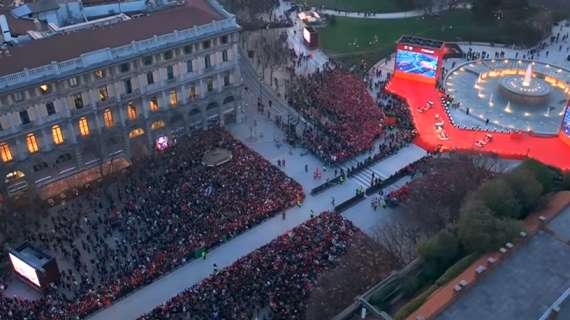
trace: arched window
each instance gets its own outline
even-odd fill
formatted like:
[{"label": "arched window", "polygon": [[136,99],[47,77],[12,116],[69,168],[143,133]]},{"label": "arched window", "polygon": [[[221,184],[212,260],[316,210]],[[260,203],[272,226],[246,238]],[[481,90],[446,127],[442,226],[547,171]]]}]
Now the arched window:
[{"label": "arched window", "polygon": [[31,133],[26,136],[26,142],[28,150],[30,153],[34,153],[39,151],[38,141],[37,140],[36,136],[32,133]]},{"label": "arched window", "polygon": [[79,120],[79,126],[80,134],[83,136],[87,136],[90,134],[88,121],[86,117],[81,117]]},{"label": "arched window", "polygon": [[223,100],[223,104],[227,104],[232,102],[234,101],[234,97],[233,96],[229,96],[227,97]]},{"label": "arched window", "polygon": [[53,126],[52,127],[52,135],[54,144],[58,144],[57,145],[64,143],[64,139],[62,131],[59,125],[55,125]]},{"label": "arched window", "polygon": [[159,129],[165,127],[165,122],[162,120],[156,120],[158,121],[154,121],[151,125],[151,129],[154,130]]},{"label": "arched window", "polygon": [[25,175],[22,171],[18,170],[14,170],[16,171],[12,171],[6,174],[5,179],[5,183],[10,183],[15,182],[15,181],[24,177],[25,177]]},{"label": "arched window", "polygon": [[214,109],[218,107],[218,103],[214,102],[213,102],[209,104],[208,104],[206,109],[209,110]]},{"label": "arched window", "polygon": [[0,143],[0,155],[3,162],[8,162],[12,160],[13,160],[13,158],[11,150],[9,144],[5,143]]},{"label": "arched window", "polygon": [[136,128],[129,132],[129,138],[134,138],[140,136],[144,134],[144,130],[141,128]]}]

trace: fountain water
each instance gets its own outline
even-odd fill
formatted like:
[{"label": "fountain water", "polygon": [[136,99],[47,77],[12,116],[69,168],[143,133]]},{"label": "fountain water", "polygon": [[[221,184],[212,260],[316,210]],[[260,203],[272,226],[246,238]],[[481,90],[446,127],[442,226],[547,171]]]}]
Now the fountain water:
[{"label": "fountain water", "polygon": [[528,87],[531,85],[532,77],[532,64],[529,64],[526,70],[522,84],[522,86],[527,87]]},{"label": "fountain water", "polygon": [[512,113],[511,104],[511,103],[512,102],[508,101],[504,110],[504,111],[508,113]]},{"label": "fountain water", "polygon": [[494,102],[493,97],[494,99],[493,93],[491,93],[489,99],[489,106],[492,107],[494,106]]}]

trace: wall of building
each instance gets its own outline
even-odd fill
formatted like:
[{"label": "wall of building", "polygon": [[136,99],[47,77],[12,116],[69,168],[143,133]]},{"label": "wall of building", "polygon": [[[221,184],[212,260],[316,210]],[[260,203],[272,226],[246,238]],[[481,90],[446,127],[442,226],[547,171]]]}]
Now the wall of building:
[{"label": "wall of building", "polygon": [[[179,44],[173,48],[154,52],[136,57],[127,61],[85,71],[56,81],[40,83],[0,96],[0,153],[3,145],[9,147],[12,159],[4,159],[0,172],[0,178],[21,171],[24,177],[14,174],[0,182],[5,190],[15,190],[27,186],[44,185],[97,165],[101,161],[118,157],[129,159],[153,152],[156,139],[160,136],[172,137],[212,126],[222,125],[235,119],[240,100],[241,78],[238,63],[238,32],[222,34],[204,40]],[[33,135],[37,142],[37,152],[30,144],[28,135]],[[30,122],[25,124],[20,112],[27,112]],[[64,141],[57,138],[59,130]],[[152,101],[157,101],[158,107],[153,106]],[[82,104],[75,103],[81,97]]]}]

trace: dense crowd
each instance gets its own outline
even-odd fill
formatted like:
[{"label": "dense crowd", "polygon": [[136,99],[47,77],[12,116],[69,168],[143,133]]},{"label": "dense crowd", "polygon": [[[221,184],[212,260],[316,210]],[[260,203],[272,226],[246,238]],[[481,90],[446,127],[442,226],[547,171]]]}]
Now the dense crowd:
[{"label": "dense crowd", "polygon": [[325,212],[301,225],[237,261],[229,267],[213,275],[194,287],[177,296],[141,319],[147,320],[170,319],[219,320],[223,319],[244,320],[254,319],[255,315],[262,311],[271,315],[273,319],[304,319],[307,300],[312,289],[316,286],[318,276],[335,265],[339,256],[343,255],[358,236],[363,236],[349,221],[344,219],[339,214]]},{"label": "dense crowd", "polygon": [[[0,313],[8,319],[68,319],[85,316],[123,295],[171,270],[205,249],[219,244],[303,199],[302,187],[264,159],[234,139],[223,129],[214,129],[199,133],[191,138],[184,138],[164,153],[132,167],[123,177],[110,186],[101,186],[56,208],[59,212],[36,230],[29,230],[28,241],[58,258],[61,275],[61,282],[39,301],[27,302],[0,297]],[[229,150],[233,157],[231,161],[219,166],[209,167],[202,163],[203,154],[215,147]]]},{"label": "dense crowd", "polygon": [[321,158],[330,163],[342,162],[362,152],[372,149],[374,140],[380,136],[383,130],[384,115],[380,109],[376,107],[373,99],[370,95],[365,84],[359,77],[338,67],[325,67],[325,69],[305,77],[300,77],[294,80],[288,95],[290,104],[312,124],[304,131],[304,139],[308,147]]}]

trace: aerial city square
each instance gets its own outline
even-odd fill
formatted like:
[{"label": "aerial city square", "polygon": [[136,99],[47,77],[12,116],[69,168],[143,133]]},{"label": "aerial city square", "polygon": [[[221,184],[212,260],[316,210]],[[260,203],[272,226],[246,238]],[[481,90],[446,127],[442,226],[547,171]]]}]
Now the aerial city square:
[{"label": "aerial city square", "polygon": [[570,320],[570,0],[2,0],[0,14],[0,320],[306,320]]}]

